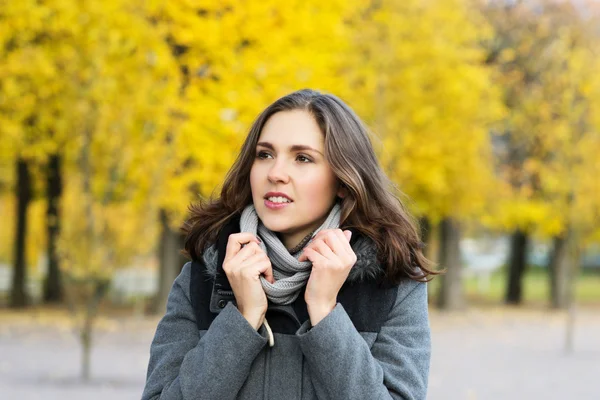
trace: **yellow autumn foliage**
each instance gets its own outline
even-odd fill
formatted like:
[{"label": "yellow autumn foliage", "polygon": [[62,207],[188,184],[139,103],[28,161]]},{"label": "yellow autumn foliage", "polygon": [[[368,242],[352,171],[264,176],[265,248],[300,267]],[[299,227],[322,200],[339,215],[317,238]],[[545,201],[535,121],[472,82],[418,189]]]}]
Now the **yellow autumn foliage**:
[{"label": "yellow autumn foliage", "polygon": [[[179,78],[168,47],[144,13],[141,1],[80,2],[72,0],[54,0],[41,3],[35,1],[3,2],[1,39],[5,62],[0,65],[0,92],[4,101],[0,105],[0,116],[13,122],[8,129],[1,129],[2,139],[11,145],[12,155],[42,163],[49,153],[60,153],[64,161],[65,192],[62,201],[62,229],[59,247],[65,269],[86,271],[108,269],[122,264],[127,258],[152,247],[153,205],[162,171],[161,159],[167,132],[171,125],[170,111],[175,107]],[[81,184],[84,174],[88,174],[92,184],[89,196],[82,192]],[[90,238],[84,228],[92,218],[96,228]],[[84,136],[92,137],[87,152],[82,152]],[[86,211],[89,204],[94,212],[90,216]],[[148,233],[148,239],[141,239],[143,232]],[[90,166],[88,171],[83,170],[83,164]]]},{"label": "yellow autumn foliage", "polygon": [[236,0],[219,2],[175,0],[170,2],[148,1],[149,13],[175,54],[183,79],[179,112],[180,124],[174,133],[168,160],[164,164],[168,172],[160,202],[171,214],[174,227],[184,219],[188,203],[210,195],[218,187],[235,158],[242,142],[253,120],[262,109],[277,98],[291,91],[307,87],[336,92],[343,83],[338,74],[350,46],[348,29],[343,18],[355,8],[354,2],[336,0],[327,2],[312,0],[283,2],[268,0],[259,2]]},{"label": "yellow autumn foliage", "polygon": [[490,191],[494,188],[489,133],[493,123],[501,117],[503,112],[498,89],[492,81],[492,72],[484,64],[485,53],[479,43],[493,33],[474,6],[474,2],[465,0],[422,1],[383,0],[360,12],[354,21],[356,50],[348,55],[352,61],[347,72],[350,84],[348,96],[382,140],[381,160],[384,167],[401,190],[414,202],[413,209],[420,215],[428,217],[434,222],[449,216],[463,219],[479,217],[485,210]]},{"label": "yellow autumn foliage", "polygon": [[596,116],[600,110],[600,76],[598,76],[600,40],[594,30],[600,16],[597,12],[584,16],[569,1],[541,1],[506,6],[493,1],[486,12],[496,31],[495,41],[490,43],[504,92],[505,103],[510,112],[505,120],[501,142],[503,152],[498,155],[497,163],[503,183],[492,213],[487,219],[490,225],[510,229],[519,228],[546,237],[559,234],[568,228],[575,229],[581,242],[588,242],[597,235],[600,198],[593,194],[600,186],[597,177],[600,127]]},{"label": "yellow autumn foliage", "polygon": [[[599,219],[600,83],[599,39],[593,30],[594,18],[580,19],[561,1],[540,1],[541,9],[517,2],[513,8],[488,8],[491,3],[474,0],[359,0],[305,1],[111,0],[90,3],[73,0],[0,0],[0,192],[3,221],[12,221],[13,201],[5,195],[15,184],[12,174],[15,158],[22,157],[36,165],[33,172],[39,190],[47,155],[57,153],[63,157],[65,185],[62,206],[61,252],[70,271],[105,273],[106,265],[123,265],[133,255],[150,252],[155,245],[158,209],[167,209],[173,228],[181,224],[189,203],[214,193],[229,168],[250,125],[259,112],[279,96],[308,86],[337,94],[362,116],[381,141],[379,148],[383,167],[411,201],[411,210],[436,222],[446,217],[472,221],[506,231],[522,227],[543,236],[555,235],[568,225],[577,226],[585,241],[600,240]],[[0,238],[10,238],[13,222],[0,228]],[[35,200],[35,219],[43,219],[43,202]],[[0,248],[0,258],[9,259],[9,239]],[[35,233],[35,252],[44,246],[42,237]],[[44,232],[39,222],[31,232]],[[84,190],[86,178],[90,183],[89,193]]]}]

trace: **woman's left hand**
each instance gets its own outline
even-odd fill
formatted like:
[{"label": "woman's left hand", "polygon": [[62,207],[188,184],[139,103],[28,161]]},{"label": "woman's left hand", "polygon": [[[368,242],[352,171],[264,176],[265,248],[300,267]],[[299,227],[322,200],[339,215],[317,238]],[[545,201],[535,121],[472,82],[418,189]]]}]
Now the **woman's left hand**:
[{"label": "woman's left hand", "polygon": [[357,258],[350,245],[351,232],[349,230],[343,231],[339,229],[321,230],[306,247],[298,261],[310,260],[312,264],[312,271],[307,284],[305,298],[312,326],[314,326],[332,311],[337,302],[337,296]]}]

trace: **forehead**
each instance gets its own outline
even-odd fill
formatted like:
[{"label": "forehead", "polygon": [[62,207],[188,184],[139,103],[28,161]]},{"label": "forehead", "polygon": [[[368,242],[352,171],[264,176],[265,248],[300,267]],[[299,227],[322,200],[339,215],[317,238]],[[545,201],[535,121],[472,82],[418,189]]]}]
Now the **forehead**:
[{"label": "forehead", "polygon": [[259,141],[264,142],[268,142],[276,146],[285,147],[293,145],[307,145],[318,149],[322,149],[324,145],[324,136],[313,116],[306,111],[302,110],[287,111],[279,112],[271,116],[266,123],[263,128],[260,135]]}]

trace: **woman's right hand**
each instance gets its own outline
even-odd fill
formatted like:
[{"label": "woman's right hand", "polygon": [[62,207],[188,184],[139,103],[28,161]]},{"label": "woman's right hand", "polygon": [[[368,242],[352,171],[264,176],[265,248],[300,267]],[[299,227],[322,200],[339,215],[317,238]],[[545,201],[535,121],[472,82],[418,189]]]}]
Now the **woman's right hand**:
[{"label": "woman's right hand", "polygon": [[239,311],[250,324],[257,330],[263,322],[268,305],[267,298],[260,281],[260,276],[263,275],[269,282],[274,283],[271,263],[267,255],[259,246],[257,237],[250,233],[237,233],[229,236],[223,268],[234,293]]}]

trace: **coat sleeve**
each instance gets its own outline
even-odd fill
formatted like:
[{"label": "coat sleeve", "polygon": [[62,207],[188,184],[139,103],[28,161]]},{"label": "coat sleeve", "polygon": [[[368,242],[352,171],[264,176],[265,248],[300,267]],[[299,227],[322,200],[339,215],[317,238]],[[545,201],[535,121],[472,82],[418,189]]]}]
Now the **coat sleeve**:
[{"label": "coat sleeve", "polygon": [[399,286],[397,299],[371,348],[358,332],[341,304],[337,304],[333,311],[311,329],[309,320],[297,331],[300,341],[300,345],[311,373],[312,381],[319,399],[396,399],[415,400],[426,399],[431,349],[431,345],[427,298],[427,284],[411,281]]},{"label": "coat sleeve", "polygon": [[142,396],[142,400],[234,399],[248,376],[252,363],[267,342],[266,338],[254,329],[245,319],[233,304],[229,303],[214,320],[203,336],[198,329],[189,296],[190,272],[191,264],[187,263],[174,283],[168,297],[166,313],[159,323],[150,350],[150,356],[145,387]]}]

